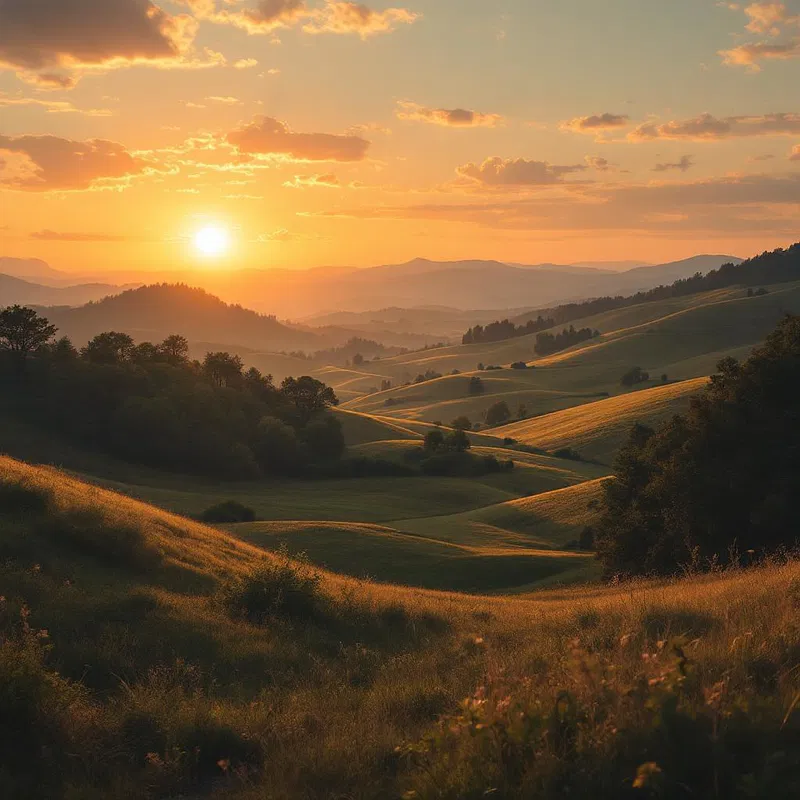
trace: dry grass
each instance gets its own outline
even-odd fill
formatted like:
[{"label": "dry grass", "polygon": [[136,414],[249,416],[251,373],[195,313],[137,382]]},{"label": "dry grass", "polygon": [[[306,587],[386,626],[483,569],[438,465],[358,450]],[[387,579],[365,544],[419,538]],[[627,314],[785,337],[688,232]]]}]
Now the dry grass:
[{"label": "dry grass", "polygon": [[588,457],[595,458],[608,462],[624,441],[633,425],[638,422],[651,425],[687,409],[689,396],[699,393],[708,382],[708,378],[698,378],[650,389],[646,389],[507,425],[492,431],[499,436],[508,436],[528,445],[550,450],[571,447]]},{"label": "dry grass", "polygon": [[[3,596],[0,616],[0,703],[25,686],[27,703],[15,706],[15,730],[6,730],[12,717],[0,715],[0,735],[46,732],[32,708],[49,709],[47,737],[11,765],[0,755],[0,789],[8,796],[60,798],[138,798],[210,795],[243,798],[388,798],[413,789],[421,797],[476,797],[493,788],[494,773],[475,774],[461,738],[452,743],[453,762],[435,746],[425,752],[426,765],[399,757],[397,746],[422,740],[440,715],[457,714],[461,701],[482,686],[502,687],[533,713],[531,688],[548,715],[556,712],[563,689],[589,708],[604,708],[600,687],[574,677],[575,648],[615,669],[609,692],[642,674],[642,653],[658,653],[657,642],[682,637],[693,667],[698,694],[692,707],[701,719],[722,685],[726,693],[719,719],[723,734],[729,702],[748,703],[758,737],[742,740],[759,759],[753,764],[754,781],[771,767],[790,789],[777,749],[791,757],[788,735],[797,736],[797,697],[800,686],[800,564],[795,561],[666,582],[556,589],[512,597],[487,597],[375,584],[322,572],[317,587],[324,596],[324,621],[273,614],[259,626],[231,615],[217,597],[232,578],[245,580],[258,566],[281,559],[228,535],[44,469],[3,458],[0,462],[1,483],[52,493],[58,511],[90,509],[102,516],[110,535],[120,526],[135,527],[162,556],[148,571],[53,549],[31,536],[31,516],[5,510],[0,521]],[[579,724],[588,744],[569,763],[571,773],[601,781],[598,763],[628,792],[638,765],[614,747],[621,735],[588,718]],[[655,751],[647,761],[660,762],[668,778],[675,758],[696,759],[694,739],[676,743],[677,754]],[[722,795],[689,785],[696,797],[790,797],[757,784],[755,796],[741,789]],[[40,652],[36,630],[47,627],[52,651]],[[23,628],[14,621],[23,603],[32,609]],[[432,784],[423,776],[445,770],[448,780]],[[514,783],[499,796],[523,797]],[[570,796],[617,797],[599,790]],[[564,796],[551,788],[534,796]],[[492,750],[480,763],[494,765]],[[559,506],[559,497],[542,501]]]}]

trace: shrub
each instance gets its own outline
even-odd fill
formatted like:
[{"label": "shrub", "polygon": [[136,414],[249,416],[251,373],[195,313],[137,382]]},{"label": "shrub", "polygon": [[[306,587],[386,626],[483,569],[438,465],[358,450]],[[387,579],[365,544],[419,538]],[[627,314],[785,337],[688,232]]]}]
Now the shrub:
[{"label": "shrub", "polygon": [[650,378],[649,374],[640,367],[638,366],[632,368],[621,377],[620,381],[621,385],[629,388],[641,383],[647,382]]},{"label": "shrub", "polygon": [[226,584],[222,589],[222,602],[233,617],[243,617],[256,624],[263,624],[272,619],[285,619],[303,622],[317,620],[325,616],[328,609],[328,602],[320,587],[321,577],[302,555],[292,559],[284,548],[273,561],[266,561],[253,571]]},{"label": "shrub", "polygon": [[477,376],[472,376],[468,382],[468,393],[471,395],[482,395],[485,391],[485,387],[483,382],[481,378]]},{"label": "shrub", "polygon": [[485,413],[485,420],[487,425],[492,426],[501,425],[506,422],[511,418],[511,412],[508,404],[504,401],[499,401],[491,406]]},{"label": "shrub", "polygon": [[511,364],[511,368],[517,370],[526,370],[528,367],[527,362],[523,361],[519,361]]},{"label": "shrub", "polygon": [[552,455],[556,458],[577,461],[583,461],[581,454],[576,450],[569,447],[565,447],[554,451]]},{"label": "shrub", "polygon": [[203,522],[211,524],[240,523],[254,522],[256,519],[256,513],[253,509],[233,500],[228,500],[210,507],[203,512],[200,518]]}]

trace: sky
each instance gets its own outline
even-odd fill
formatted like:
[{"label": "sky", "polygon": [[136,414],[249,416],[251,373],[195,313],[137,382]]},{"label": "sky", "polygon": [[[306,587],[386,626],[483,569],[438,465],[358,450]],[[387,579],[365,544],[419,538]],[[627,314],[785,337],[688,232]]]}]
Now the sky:
[{"label": "sky", "polygon": [[745,256],[800,240],[800,0],[746,3],[681,0],[372,0],[364,4],[335,0],[0,0],[0,256],[43,258],[56,268],[88,275],[130,270],[265,268],[398,263],[419,256],[440,260],[483,258],[523,263],[634,260],[658,263],[706,251]]}]

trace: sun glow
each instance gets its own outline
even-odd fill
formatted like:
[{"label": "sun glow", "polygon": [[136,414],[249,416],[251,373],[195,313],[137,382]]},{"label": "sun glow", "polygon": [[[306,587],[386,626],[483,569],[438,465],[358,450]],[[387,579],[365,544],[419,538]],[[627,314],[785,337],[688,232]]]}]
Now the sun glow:
[{"label": "sun glow", "polygon": [[194,237],[194,248],[202,255],[210,258],[223,256],[229,251],[231,242],[229,231],[224,228],[217,226],[207,226],[197,231]]}]

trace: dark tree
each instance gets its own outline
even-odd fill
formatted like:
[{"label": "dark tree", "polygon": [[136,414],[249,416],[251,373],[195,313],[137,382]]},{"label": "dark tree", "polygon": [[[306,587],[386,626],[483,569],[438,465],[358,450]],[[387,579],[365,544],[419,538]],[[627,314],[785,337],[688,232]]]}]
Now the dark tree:
[{"label": "dark tree", "polygon": [[134,341],[128,334],[112,331],[96,335],[81,351],[81,355],[85,360],[97,364],[117,365],[130,361],[135,349]]},{"label": "dark tree", "polygon": [[46,318],[40,316],[32,309],[15,304],[0,311],[0,349],[9,351],[16,362],[18,369],[23,370],[28,356],[46,345],[54,336],[57,330]]},{"label": "dark tree", "polygon": [[159,349],[168,363],[175,365],[185,364],[188,360],[189,352],[189,347],[188,340],[183,336],[174,334],[169,336],[159,345]]},{"label": "dark tree", "polygon": [[468,431],[472,430],[472,424],[468,417],[464,416],[459,416],[451,422],[451,427],[456,430]]},{"label": "dark tree", "polygon": [[306,422],[317,412],[322,411],[332,406],[337,406],[339,402],[333,389],[310,376],[303,376],[299,378],[286,378],[281,385],[281,391],[295,406],[302,420]]},{"label": "dark tree", "polygon": [[508,421],[511,417],[511,412],[508,405],[505,401],[499,401],[493,405],[486,411],[485,418],[487,425],[492,426],[500,425]]},{"label": "dark tree", "polygon": [[649,374],[640,367],[638,366],[632,368],[621,377],[620,381],[621,385],[629,388],[649,380]]},{"label": "dark tree", "polygon": [[238,387],[242,382],[243,361],[238,355],[232,355],[226,352],[207,353],[203,362],[203,372],[216,387]]},{"label": "dark tree", "polygon": [[445,439],[444,433],[437,428],[428,432],[425,436],[423,446],[425,451],[430,452],[436,452],[443,448]]},{"label": "dark tree", "polygon": [[788,316],[744,364],[730,358],[721,361],[707,391],[692,399],[688,415],[675,417],[656,431],[638,425],[615,463],[616,480],[606,483],[602,517],[596,529],[597,548],[607,574],[671,574],[688,564],[703,565],[715,560],[724,564],[732,559],[732,551],[765,553],[796,544],[800,527],[800,409],[800,317]]},{"label": "dark tree", "polygon": [[456,452],[464,452],[471,449],[471,442],[465,431],[460,429],[457,429],[450,433],[445,440],[445,447],[449,450]]},{"label": "dark tree", "polygon": [[485,387],[481,377],[474,376],[469,379],[468,384],[468,390],[470,395],[482,395],[485,391]]}]

